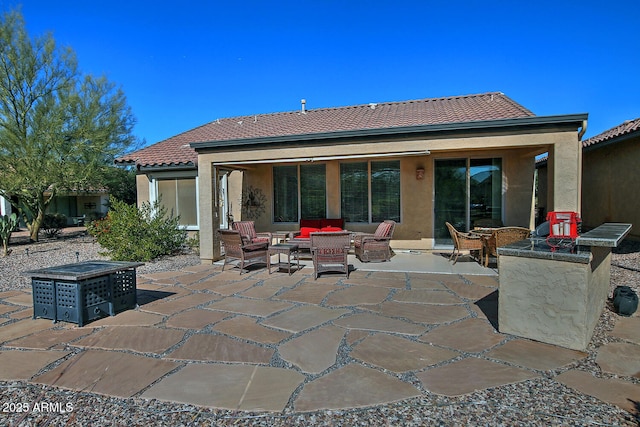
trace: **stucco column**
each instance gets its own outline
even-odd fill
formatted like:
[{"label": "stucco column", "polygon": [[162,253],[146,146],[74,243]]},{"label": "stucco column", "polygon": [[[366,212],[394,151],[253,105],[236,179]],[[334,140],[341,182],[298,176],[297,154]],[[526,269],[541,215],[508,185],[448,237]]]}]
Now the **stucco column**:
[{"label": "stucco column", "polygon": [[574,133],[573,138],[556,142],[553,146],[553,150],[550,153],[548,165],[552,176],[550,183],[552,187],[550,196],[552,197],[551,203],[549,211],[565,211],[580,212],[581,188],[581,170],[582,152],[580,142],[576,139]]},{"label": "stucco column", "polygon": [[200,257],[203,264],[208,264],[221,258],[219,239],[217,233],[219,226],[219,221],[217,197],[217,171],[210,162],[203,161],[202,156],[198,166],[199,194],[199,211]]}]

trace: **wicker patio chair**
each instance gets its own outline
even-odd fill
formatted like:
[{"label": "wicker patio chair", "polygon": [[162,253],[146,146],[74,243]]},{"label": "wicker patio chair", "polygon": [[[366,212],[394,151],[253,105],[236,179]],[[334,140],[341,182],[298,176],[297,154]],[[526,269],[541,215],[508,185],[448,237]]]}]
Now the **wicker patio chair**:
[{"label": "wicker patio chair", "polygon": [[362,262],[379,262],[390,261],[391,255],[390,241],[392,237],[396,223],[391,220],[386,220],[378,225],[376,232],[372,234],[362,233],[356,234],[354,238],[354,247],[356,257]]},{"label": "wicker patio chair", "polygon": [[490,235],[482,237],[484,241],[485,267],[488,267],[489,260],[489,256],[498,257],[497,248],[519,241],[524,240],[530,237],[532,231],[527,228],[521,227],[507,226],[509,227],[502,227],[494,230]]},{"label": "wicker patio chair", "polygon": [[312,257],[314,269],[314,278],[317,279],[319,274],[325,272],[340,272],[345,274],[347,278],[349,277],[348,254],[350,248],[351,232],[316,232],[310,234],[310,249]]},{"label": "wicker patio chair", "polygon": [[226,265],[234,263],[240,270],[241,275],[246,267],[258,263],[262,263],[267,264],[267,257],[269,242],[262,242],[245,244],[238,231],[234,230],[218,230],[224,246],[225,258],[222,270],[223,272]]},{"label": "wicker patio chair", "polygon": [[479,235],[473,235],[475,234],[461,232],[457,230],[449,222],[445,222],[446,225],[450,233],[454,245],[454,249],[449,259],[450,261],[455,255],[454,264],[456,263],[461,251],[469,251],[471,253],[478,250],[480,263],[482,259],[483,249],[483,242]]},{"label": "wicker patio chair", "polygon": [[238,221],[233,223],[233,229],[239,231],[245,244],[252,243],[261,243],[265,242],[270,243],[272,237],[271,233],[267,232],[256,233],[255,228],[254,221]]}]

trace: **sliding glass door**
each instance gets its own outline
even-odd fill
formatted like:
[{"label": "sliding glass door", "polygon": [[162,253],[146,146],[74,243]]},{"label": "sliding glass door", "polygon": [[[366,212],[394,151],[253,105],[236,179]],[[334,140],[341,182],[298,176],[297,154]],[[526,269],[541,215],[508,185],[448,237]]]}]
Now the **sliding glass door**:
[{"label": "sliding glass door", "polygon": [[461,158],[463,159],[436,159],[434,183],[435,190],[434,213],[434,236],[436,245],[449,245],[453,243],[444,222],[450,222],[457,230],[466,231],[472,228],[476,222],[481,223],[487,223],[480,220],[492,220],[496,224],[500,223],[502,216],[502,167],[500,158],[478,159]]}]

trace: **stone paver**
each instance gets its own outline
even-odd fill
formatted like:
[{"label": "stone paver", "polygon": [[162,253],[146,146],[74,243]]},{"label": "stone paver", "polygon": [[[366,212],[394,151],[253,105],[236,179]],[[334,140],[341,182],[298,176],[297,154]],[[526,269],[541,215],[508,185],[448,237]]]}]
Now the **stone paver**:
[{"label": "stone paver", "polygon": [[0,304],[0,315],[1,315],[19,310],[23,308],[22,306],[18,306],[5,304]]},{"label": "stone paver", "polygon": [[440,326],[420,337],[420,341],[426,342],[466,352],[480,352],[492,347],[504,340],[506,336],[498,332],[485,320],[474,318],[469,318],[453,324]]},{"label": "stone paver", "polygon": [[312,283],[305,283],[291,290],[284,292],[276,297],[281,300],[309,303],[312,304],[320,304],[329,293],[337,289],[341,289],[343,288],[334,284],[319,286]]},{"label": "stone paver", "polygon": [[180,275],[177,279],[179,283],[186,286],[194,284],[207,278],[211,276],[214,272],[208,270],[204,270],[206,271],[191,273],[193,272],[188,272],[188,274]]},{"label": "stone paver", "polygon": [[241,293],[255,286],[257,282],[253,279],[244,280],[238,281],[238,279],[231,281],[220,280],[217,276],[215,278],[190,286],[189,289],[200,290],[207,290],[221,295],[228,296]]},{"label": "stone paver", "polygon": [[4,299],[10,297],[22,294],[24,292],[17,290],[9,290],[7,291],[1,291],[0,294],[0,299]]},{"label": "stone paver", "polygon": [[67,356],[70,352],[58,351],[0,351],[0,380],[27,380],[40,371],[41,369],[57,360]]},{"label": "stone paver", "polygon": [[168,279],[177,279],[178,277],[190,274],[190,271],[168,271],[164,272],[150,273],[141,274],[137,274],[144,279],[148,279],[156,281]]},{"label": "stone paver", "polygon": [[51,320],[43,319],[25,319],[5,325],[0,328],[0,343],[13,340],[17,338],[23,337],[43,330],[50,329],[55,326]]},{"label": "stone paver", "polygon": [[477,285],[495,288],[499,287],[499,278],[497,275],[493,276],[481,275],[463,275],[463,278]]},{"label": "stone paver", "polygon": [[275,295],[285,287],[282,284],[277,282],[270,283],[263,283],[258,286],[254,286],[239,294],[246,297],[255,298],[262,298],[266,299],[271,297]]},{"label": "stone paver", "polygon": [[417,290],[418,289],[444,290],[447,290],[446,286],[444,285],[442,281],[433,278],[422,275],[410,274],[410,279],[411,289]]},{"label": "stone paver", "polygon": [[591,373],[577,370],[568,370],[554,379],[582,393],[592,396],[605,402],[610,403],[626,410],[631,413],[637,413],[638,409],[636,405],[640,400],[640,385],[634,384],[618,379],[602,379],[594,377]]},{"label": "stone paver", "polygon": [[271,315],[275,313],[289,308],[293,306],[292,304],[284,302],[234,297],[227,297],[219,301],[216,301],[208,305],[207,308],[217,310],[249,315],[264,317]]},{"label": "stone paver", "polygon": [[496,287],[491,287],[483,286],[476,284],[470,284],[448,283],[447,287],[461,297],[471,300],[478,300],[487,296],[496,291]]},{"label": "stone paver", "polygon": [[153,353],[160,354],[181,341],[184,337],[184,331],[169,329],[163,329],[148,327],[126,326],[112,326],[101,330],[97,330],[94,334],[81,339],[72,345],[83,347],[90,347],[106,349],[112,349],[131,350],[144,353]]},{"label": "stone paver", "polygon": [[256,342],[270,344],[277,343],[291,336],[291,334],[282,331],[278,331],[268,328],[256,323],[255,319],[244,316],[237,316],[233,318],[221,321],[214,326],[213,329],[226,334]]},{"label": "stone paver", "polygon": [[534,373],[524,369],[516,368],[476,358],[468,358],[415,374],[427,390],[437,394],[449,396],[457,396],[488,388],[524,381],[536,377]]},{"label": "stone paver", "polygon": [[185,310],[191,308],[208,303],[209,302],[221,298],[218,296],[213,294],[201,293],[195,293],[164,302],[145,306],[141,308],[142,310],[165,315],[171,315]]},{"label": "stone paver", "polygon": [[325,303],[329,306],[348,306],[371,305],[378,304],[384,301],[387,297],[390,291],[386,288],[362,286],[353,286],[336,291],[328,295]]},{"label": "stone paver", "polygon": [[18,319],[18,320],[22,319],[33,318],[33,309],[34,308],[30,307],[29,308],[14,312],[9,314],[9,318],[14,319]]},{"label": "stone paver", "polygon": [[259,411],[282,411],[296,388],[304,381],[304,376],[294,371],[277,368],[239,365],[234,366],[222,365],[189,365],[161,381],[142,394],[142,398],[163,400],[203,406],[236,410]]},{"label": "stone paver", "polygon": [[45,330],[7,343],[5,343],[5,346],[9,347],[45,350],[57,345],[65,344],[85,335],[89,334],[94,331],[91,329],[85,329],[77,328],[75,329]]},{"label": "stone paver", "polygon": [[33,379],[33,382],[51,385],[64,388],[126,398],[130,397],[137,393],[180,365],[171,361],[119,352],[95,350],[87,350],[67,360],[57,367]]},{"label": "stone paver", "polygon": [[[417,370],[457,357],[459,353],[452,351],[394,336],[383,334],[377,334],[365,338],[361,343],[357,344],[351,353],[351,356],[370,364],[398,373],[403,372]],[[399,348],[402,353],[402,357],[398,357]]]},{"label": "stone paver", "polygon": [[227,337],[216,335],[197,334],[188,338],[186,342],[166,356],[168,359],[232,362],[239,362],[259,364],[268,364],[274,354],[274,350],[262,347],[257,345],[246,343]]},{"label": "stone paver", "polygon": [[635,344],[627,343],[609,343],[598,349],[598,353],[596,358],[596,362],[604,372],[612,373],[623,376],[627,376],[640,377],[640,346]]},{"label": "stone paver", "polygon": [[334,324],[349,329],[357,329],[370,331],[389,332],[393,332],[406,335],[420,335],[426,331],[425,327],[400,320],[390,318],[373,314],[363,313],[349,316],[334,321]]},{"label": "stone paver", "polygon": [[409,275],[411,279],[411,289],[418,289],[422,288],[421,283],[423,283],[427,286],[431,286],[430,283],[435,283],[446,284],[448,286],[452,284],[467,284],[462,277],[456,274],[432,274],[410,273]]},{"label": "stone paver", "polygon": [[636,344],[640,344],[640,317],[618,317],[615,326],[611,333],[611,335]]},{"label": "stone paver", "polygon": [[486,354],[487,357],[505,361],[513,364],[539,370],[550,370],[559,368],[586,357],[586,353],[538,342],[520,339],[516,339],[508,342],[501,346],[495,348]]},{"label": "stone paver", "polygon": [[393,297],[393,301],[416,303],[441,304],[445,305],[450,304],[452,305],[457,304],[462,304],[463,302],[459,297],[449,292],[436,290],[421,289],[419,290],[405,290],[397,292]]},{"label": "stone paver", "polygon": [[[352,285],[357,285],[370,287],[391,288],[395,288],[404,289],[406,286],[406,277],[398,278],[400,277],[384,278],[377,277],[373,278],[372,277],[364,278],[355,278],[351,276],[349,279],[344,281],[345,284]],[[404,273],[401,274],[404,276]]]},{"label": "stone paver", "polygon": [[385,316],[403,318],[419,323],[432,324],[439,324],[452,322],[469,316],[469,312],[463,305],[436,305],[407,303],[388,301],[377,307],[370,307],[369,310],[377,312]]},{"label": "stone paver", "polygon": [[279,329],[295,333],[314,327],[335,319],[349,312],[349,310],[343,309],[333,309],[315,306],[305,306],[295,308],[264,320],[261,324]]},{"label": "stone paver", "polygon": [[233,315],[227,312],[216,311],[205,309],[191,309],[171,316],[166,322],[166,326],[173,328],[196,329],[201,329],[210,324],[212,324]]},{"label": "stone paver", "polygon": [[304,372],[317,374],[322,372],[327,369],[335,363],[338,348],[345,333],[343,329],[332,326],[327,326],[309,332],[291,340],[279,346],[278,350],[281,357],[285,360],[297,366]]},{"label": "stone paver", "polygon": [[398,401],[422,395],[418,389],[405,382],[376,370],[357,365],[351,364],[328,374],[305,385],[294,403],[295,410],[302,411],[311,411],[327,409],[339,409],[363,407]]},{"label": "stone paver", "polygon": [[163,319],[162,315],[151,313],[135,310],[129,310],[119,313],[115,316],[109,316],[89,323],[85,326],[90,328],[108,326],[151,326],[160,323]]},{"label": "stone paver", "polygon": [[33,297],[31,293],[24,292],[20,292],[19,294],[5,298],[4,297],[4,301],[12,304],[24,306],[33,306]]}]

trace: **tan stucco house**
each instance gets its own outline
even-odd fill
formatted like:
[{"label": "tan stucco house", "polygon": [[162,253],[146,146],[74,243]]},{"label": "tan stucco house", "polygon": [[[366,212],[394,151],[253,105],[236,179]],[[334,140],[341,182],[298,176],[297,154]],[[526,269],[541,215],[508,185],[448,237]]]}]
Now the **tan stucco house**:
[{"label": "tan stucco house", "polygon": [[259,231],[297,230],[301,218],[345,218],[345,228],[354,231],[372,231],[384,218],[397,221],[392,244],[395,249],[427,249],[450,244],[446,220],[461,229],[470,229],[478,219],[491,218],[508,225],[534,226],[534,180],[536,156],[549,152],[547,206],[557,210],[580,211],[582,153],[580,139],[586,127],[587,114],[537,116],[502,93],[495,92],[471,95],[307,110],[304,99],[298,111],[218,119],[117,159],[116,164],[136,164],[137,172],[138,203],[159,198],[180,216],[186,229],[199,230],[202,262],[210,262],[221,257],[216,229],[227,227],[229,219],[252,219]]},{"label": "tan stucco house", "polygon": [[636,239],[640,238],[640,231],[635,226],[640,223],[640,169],[638,165],[640,161],[640,118],[625,122],[597,135],[583,141],[583,174],[582,213],[583,225],[587,228],[592,228],[606,222],[616,222],[634,224],[629,236]]}]

